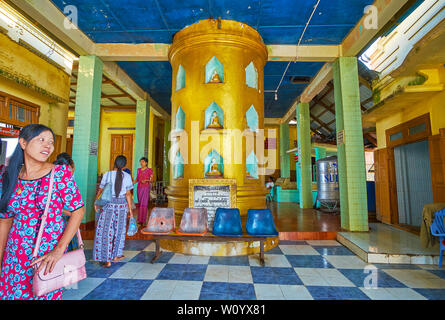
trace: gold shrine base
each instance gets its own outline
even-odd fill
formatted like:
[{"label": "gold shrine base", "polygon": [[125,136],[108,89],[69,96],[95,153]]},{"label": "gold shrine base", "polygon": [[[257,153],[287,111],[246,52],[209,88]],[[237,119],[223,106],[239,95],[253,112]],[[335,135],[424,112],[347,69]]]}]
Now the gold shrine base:
[{"label": "gold shrine base", "polygon": [[[160,240],[160,246],[162,249],[178,253],[202,256],[233,256],[250,255],[260,253],[260,241],[245,241],[247,242],[235,241],[219,242],[184,240]],[[265,252],[274,248],[279,244],[279,237],[269,237],[264,243],[264,248]]]}]

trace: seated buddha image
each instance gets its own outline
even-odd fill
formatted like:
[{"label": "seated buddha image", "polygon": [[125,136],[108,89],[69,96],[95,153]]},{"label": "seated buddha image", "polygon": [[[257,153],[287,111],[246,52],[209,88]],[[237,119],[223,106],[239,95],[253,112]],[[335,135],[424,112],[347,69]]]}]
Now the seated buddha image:
[{"label": "seated buddha image", "polygon": [[215,69],[212,75],[212,77],[210,81],[208,82],[213,83],[221,83],[221,81],[216,69]]},{"label": "seated buddha image", "polygon": [[215,110],[212,114],[211,120],[207,128],[217,129],[221,129],[222,127],[223,126],[219,123],[219,119]]},{"label": "seated buddha image", "polygon": [[214,159],[213,157],[210,165],[209,172],[206,173],[206,176],[211,177],[221,177],[222,175],[220,171],[218,169],[218,162],[217,164],[215,157]]}]

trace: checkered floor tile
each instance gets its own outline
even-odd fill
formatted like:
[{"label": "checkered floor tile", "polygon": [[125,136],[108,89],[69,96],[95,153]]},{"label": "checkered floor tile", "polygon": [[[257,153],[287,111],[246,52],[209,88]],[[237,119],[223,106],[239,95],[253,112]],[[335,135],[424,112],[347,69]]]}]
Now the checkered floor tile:
[{"label": "checkered floor tile", "polygon": [[64,290],[63,300],[285,300],[401,300],[445,300],[445,268],[440,269],[434,265],[367,264],[345,247],[335,241],[281,241],[279,246],[265,253],[265,267],[260,267],[258,255],[231,257],[213,257],[193,256],[164,251],[162,255],[154,264],[150,264],[155,248],[153,242],[144,240],[128,240],[124,250],[125,259],[115,263],[109,268],[103,268],[99,263],[92,260],[92,241],[85,241],[88,278],[70,288]]}]

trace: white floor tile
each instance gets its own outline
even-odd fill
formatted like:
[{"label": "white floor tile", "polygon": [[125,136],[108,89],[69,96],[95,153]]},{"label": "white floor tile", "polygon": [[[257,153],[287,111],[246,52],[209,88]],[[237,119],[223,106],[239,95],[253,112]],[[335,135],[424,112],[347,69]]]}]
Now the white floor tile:
[{"label": "white floor tile", "polygon": [[420,288],[437,289],[441,289],[445,288],[445,280],[431,273],[426,270],[410,270],[392,269],[382,270],[402,283],[411,288]]},{"label": "white floor tile", "polygon": [[210,257],[208,256],[191,256],[191,258],[188,263],[191,264],[208,264],[209,262]]},{"label": "white floor tile", "polygon": [[258,301],[259,300],[283,300],[285,299],[282,291],[279,284],[254,284],[255,292]]},{"label": "white floor tile", "polygon": [[336,268],[339,269],[362,269],[369,264],[365,262],[356,256],[340,256],[328,255],[323,257]]},{"label": "white floor tile", "polygon": [[126,257],[120,261],[124,262],[128,262],[133,259],[136,255],[140,253],[140,251],[128,251],[124,250],[123,253],[123,255]]},{"label": "white floor tile", "polygon": [[172,294],[170,298],[172,300],[198,300],[199,298],[202,285],[202,281],[180,281],[178,280]]},{"label": "white floor tile", "polygon": [[312,247],[313,246],[307,245],[279,245],[280,248],[283,253],[287,255],[319,255],[321,254]]},{"label": "white floor tile", "polygon": [[153,242],[149,244],[143,251],[155,251],[156,247],[155,242]]},{"label": "white floor tile", "polygon": [[102,282],[106,280],[105,278],[93,278],[89,277],[79,282],[72,286],[68,289],[64,289],[62,296],[62,300],[80,300],[102,283]]},{"label": "white floor tile", "polygon": [[150,264],[145,262],[143,267],[137,271],[133,277],[133,279],[150,280],[156,279],[156,278],[162,270],[166,264],[160,263]]},{"label": "white floor tile", "polygon": [[129,262],[127,263],[126,263],[112,274],[109,278],[131,279],[146,265],[148,264],[144,263],[134,262]]},{"label": "white floor tile", "polygon": [[428,300],[425,297],[413,290],[409,288],[385,288],[386,290],[398,300]]},{"label": "white floor tile", "polygon": [[370,299],[375,300],[395,300],[398,299],[394,296],[384,288],[365,288],[361,287],[360,290],[367,295]]},{"label": "white floor tile", "polygon": [[208,265],[204,279],[204,281],[213,282],[228,282],[229,278],[229,266],[223,265]]},{"label": "white floor tile", "polygon": [[253,281],[250,268],[249,266],[228,266],[228,282],[235,283],[253,283]]},{"label": "white floor tile", "polygon": [[177,282],[176,280],[155,280],[150,286],[141,298],[141,300],[169,300],[172,294]]},{"label": "white floor tile", "polygon": [[281,290],[285,299],[288,300],[313,300],[313,298],[305,286],[299,285],[280,285]]},{"label": "white floor tile", "polygon": [[173,257],[169,260],[169,263],[180,264],[188,264],[192,256],[188,255],[184,255],[179,253],[175,253]]}]

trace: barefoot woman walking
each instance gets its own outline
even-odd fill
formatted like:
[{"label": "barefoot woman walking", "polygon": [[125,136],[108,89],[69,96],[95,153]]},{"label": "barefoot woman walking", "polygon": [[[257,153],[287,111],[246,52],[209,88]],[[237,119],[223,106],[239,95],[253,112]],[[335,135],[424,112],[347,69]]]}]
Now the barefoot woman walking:
[{"label": "barefoot woman walking", "polygon": [[93,260],[104,262],[104,267],[111,267],[111,261],[118,261],[125,257],[123,255],[123,250],[125,243],[126,223],[128,214],[133,215],[131,203],[132,198],[131,189],[133,189],[133,183],[130,175],[122,170],[125,166],[127,161],[125,156],[121,155],[115,158],[114,170],[105,173],[102,179],[97,195],[96,199],[98,199],[103,191],[107,183],[112,183],[113,197],[111,202],[107,204],[102,208],[96,205],[95,206],[96,211],[100,213],[96,228],[93,252]]}]

